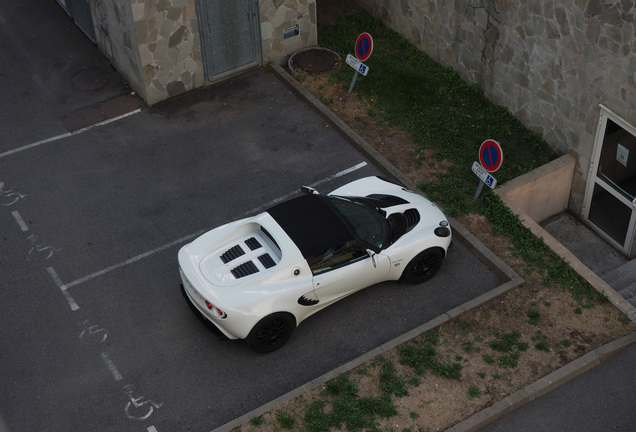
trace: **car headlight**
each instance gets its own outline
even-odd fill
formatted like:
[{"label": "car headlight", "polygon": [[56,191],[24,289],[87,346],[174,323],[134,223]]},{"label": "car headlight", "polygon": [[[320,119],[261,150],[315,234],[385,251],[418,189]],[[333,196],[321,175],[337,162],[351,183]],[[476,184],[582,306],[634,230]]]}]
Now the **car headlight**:
[{"label": "car headlight", "polygon": [[438,237],[447,237],[449,236],[451,232],[449,227],[448,226],[448,222],[444,220],[440,222],[440,226],[435,229],[434,232]]}]

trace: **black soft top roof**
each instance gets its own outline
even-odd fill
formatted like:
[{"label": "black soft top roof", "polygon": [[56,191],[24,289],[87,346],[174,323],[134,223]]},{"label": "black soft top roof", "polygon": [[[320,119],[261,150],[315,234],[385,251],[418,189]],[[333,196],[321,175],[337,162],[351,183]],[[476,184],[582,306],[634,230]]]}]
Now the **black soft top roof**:
[{"label": "black soft top roof", "polygon": [[341,244],[354,238],[343,221],[337,215],[328,203],[320,195],[314,194],[295,198],[277,205],[267,210],[267,211],[285,231],[300,250],[304,258],[309,258],[330,248]]}]

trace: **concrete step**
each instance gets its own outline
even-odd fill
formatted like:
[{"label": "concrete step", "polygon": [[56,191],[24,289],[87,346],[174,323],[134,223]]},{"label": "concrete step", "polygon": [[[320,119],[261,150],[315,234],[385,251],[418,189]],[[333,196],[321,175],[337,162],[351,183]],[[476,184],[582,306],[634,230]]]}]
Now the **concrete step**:
[{"label": "concrete step", "polygon": [[629,286],[618,291],[619,294],[626,300],[631,304],[636,307],[636,282]]},{"label": "concrete step", "polygon": [[634,259],[621,266],[614,269],[602,276],[602,279],[618,292],[629,287],[634,284],[636,284],[636,259]]}]

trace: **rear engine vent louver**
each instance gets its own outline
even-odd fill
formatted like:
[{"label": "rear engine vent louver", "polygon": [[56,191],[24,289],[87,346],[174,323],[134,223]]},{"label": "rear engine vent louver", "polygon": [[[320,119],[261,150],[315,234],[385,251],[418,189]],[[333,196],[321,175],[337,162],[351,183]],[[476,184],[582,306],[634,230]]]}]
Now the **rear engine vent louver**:
[{"label": "rear engine vent louver", "polygon": [[374,194],[366,196],[368,197],[382,202],[383,204],[381,207],[383,208],[392,206],[408,204],[409,202],[402,198],[397,196],[380,194]]},{"label": "rear engine vent louver", "polygon": [[254,237],[252,237],[245,241],[246,244],[252,251],[262,247],[262,246],[258,240]]},{"label": "rear engine vent louver", "polygon": [[419,212],[415,209],[409,209],[404,212],[404,216],[406,217],[407,223],[407,231],[409,231],[419,223],[421,217],[420,216]]},{"label": "rear engine vent louver", "polygon": [[238,279],[259,272],[258,268],[256,266],[251,260],[231,270],[231,272],[237,280]]},{"label": "rear engine vent louver", "polygon": [[238,245],[236,245],[221,255],[220,257],[223,263],[225,264],[245,254],[244,250]]},{"label": "rear engine vent louver", "polygon": [[265,254],[258,257],[258,258],[262,265],[266,268],[270,268],[276,265],[275,261],[272,258],[269,254]]}]

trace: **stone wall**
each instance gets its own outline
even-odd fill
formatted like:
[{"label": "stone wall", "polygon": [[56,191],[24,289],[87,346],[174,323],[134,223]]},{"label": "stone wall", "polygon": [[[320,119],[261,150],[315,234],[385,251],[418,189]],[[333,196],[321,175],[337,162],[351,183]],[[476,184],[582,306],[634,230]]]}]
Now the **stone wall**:
[{"label": "stone wall", "polygon": [[108,56],[118,71],[126,78],[130,85],[149,105],[204,85],[204,79],[196,11],[194,0],[95,0],[93,4],[98,47]]},{"label": "stone wall", "polygon": [[[196,0],[91,0],[97,38],[97,44],[112,62],[115,67],[127,80],[132,88],[150,105],[207,84],[204,73],[196,5]],[[262,63],[279,62],[298,49],[317,44],[317,29],[315,0],[258,0],[262,47]],[[298,33],[285,39],[284,30],[298,26]]]},{"label": "stone wall", "polygon": [[[300,49],[318,44],[317,37],[316,0],[259,0],[263,57],[264,64],[285,60],[287,56]],[[299,34],[285,39],[283,34],[285,30],[298,24]]]},{"label": "stone wall", "polygon": [[605,1],[601,0],[535,0],[527,2],[512,0],[356,0],[357,4],[401,34],[441,64],[455,69],[464,80],[478,84],[493,102],[505,106],[529,128],[541,134],[554,149],[572,154],[577,161],[569,209],[577,214],[581,210],[600,112],[599,104],[604,105],[632,125],[636,125],[636,0]]}]

